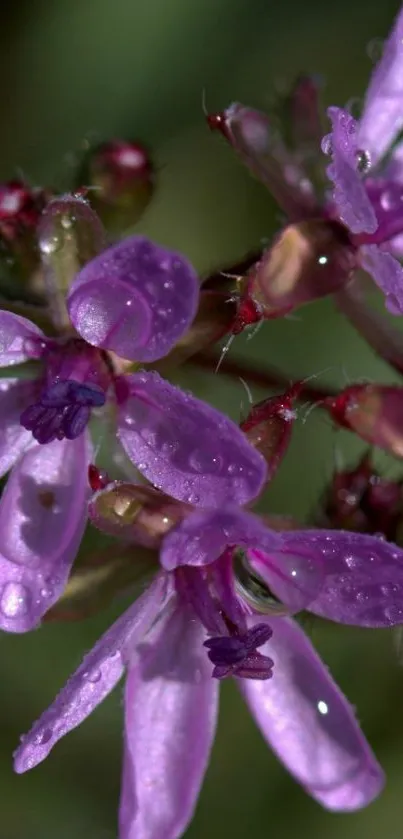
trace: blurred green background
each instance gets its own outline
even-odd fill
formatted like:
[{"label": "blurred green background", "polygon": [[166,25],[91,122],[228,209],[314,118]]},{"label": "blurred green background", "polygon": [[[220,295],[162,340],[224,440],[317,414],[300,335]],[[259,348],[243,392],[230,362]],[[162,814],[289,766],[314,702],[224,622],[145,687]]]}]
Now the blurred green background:
[{"label": "blurred green background", "polygon": [[[0,178],[10,178],[21,172],[35,184],[68,182],[84,137],[139,137],[154,149],[160,172],[157,195],[138,229],[186,253],[202,272],[241,256],[279,226],[278,211],[262,187],[249,178],[221,139],[208,132],[201,113],[203,88],[210,111],[220,109],[234,99],[269,108],[274,90],[290,82],[300,70],[320,73],[327,79],[326,101],[343,105],[353,96],[362,96],[372,63],[367,53],[368,42],[385,36],[398,6],[397,2],[370,3],[366,0],[328,4],[314,0],[282,0],[86,0],[2,0],[0,38],[1,93]],[[224,684],[218,738],[194,822],[187,833],[188,839],[233,839],[298,836],[324,839],[399,838],[403,819],[403,674],[391,632],[369,632],[312,624],[311,636],[354,706],[369,739],[387,773],[388,784],[382,797],[364,812],[343,816],[326,813],[306,796],[267,749],[232,684]],[[0,751],[0,839],[113,839],[116,835],[116,813],[119,789],[122,727],[122,694],[119,688],[88,721],[59,744],[46,763],[22,778],[12,774],[11,753],[21,735],[51,700],[73,668],[122,607],[117,605],[85,623],[47,626],[27,637],[1,636]],[[232,354],[279,366],[295,377],[318,373],[324,381],[341,386],[359,377],[393,382],[393,375],[366,347],[326,300],[301,311],[296,319],[266,324],[253,341],[237,340]],[[335,448],[348,462],[360,450],[352,436],[335,432],[318,410],[305,423],[303,410],[284,466],[264,499],[263,509],[305,517],[315,509],[322,489],[333,472]],[[241,383],[192,372],[191,387],[237,419],[245,396]],[[399,474],[396,465],[382,461],[387,474]]]}]

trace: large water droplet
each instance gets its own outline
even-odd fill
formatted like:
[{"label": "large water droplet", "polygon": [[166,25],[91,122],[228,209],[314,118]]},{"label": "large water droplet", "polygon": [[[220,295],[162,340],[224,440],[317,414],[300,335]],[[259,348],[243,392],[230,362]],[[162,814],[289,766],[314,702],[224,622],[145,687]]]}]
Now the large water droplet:
[{"label": "large water droplet", "polygon": [[53,735],[53,730],[50,728],[46,728],[36,735],[34,739],[34,744],[38,746],[40,745],[44,745],[50,741]]},{"label": "large water droplet", "polygon": [[213,454],[201,449],[200,450],[196,450],[190,455],[189,462],[191,469],[199,473],[206,474],[218,474],[221,469],[223,461],[220,455]]},{"label": "large water droplet", "polygon": [[1,595],[0,604],[1,610],[6,617],[11,618],[17,618],[26,614],[27,612],[31,596],[29,590],[22,584],[14,582],[9,582],[4,587]]}]

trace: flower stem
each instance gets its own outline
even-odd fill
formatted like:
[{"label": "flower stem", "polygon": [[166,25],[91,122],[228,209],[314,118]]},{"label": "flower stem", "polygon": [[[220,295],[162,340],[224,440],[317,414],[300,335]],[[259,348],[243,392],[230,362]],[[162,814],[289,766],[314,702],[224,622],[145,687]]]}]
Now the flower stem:
[{"label": "flower stem", "polygon": [[[278,389],[288,390],[294,379],[283,372],[272,368],[259,368],[243,360],[224,358],[220,365],[220,372],[231,377],[243,378],[247,383],[251,383],[265,389]],[[326,398],[336,394],[333,390],[324,386],[312,387],[308,383],[303,385],[299,398],[300,401],[308,401],[319,404]],[[188,363],[207,370],[215,371],[218,362],[219,356],[211,353],[203,352],[193,356]]]}]

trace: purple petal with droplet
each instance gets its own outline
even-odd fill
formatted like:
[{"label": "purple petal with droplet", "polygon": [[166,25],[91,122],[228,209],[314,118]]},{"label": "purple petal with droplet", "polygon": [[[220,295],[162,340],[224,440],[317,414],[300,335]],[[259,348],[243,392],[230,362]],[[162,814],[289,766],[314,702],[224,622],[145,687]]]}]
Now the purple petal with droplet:
[{"label": "purple petal with droplet", "polygon": [[32,442],[32,435],[20,424],[20,416],[27,404],[31,390],[30,384],[14,379],[0,379],[0,476],[4,475],[13,465],[21,454]]},{"label": "purple petal with droplet", "polygon": [[77,670],[62,689],[53,703],[42,715],[22,741],[14,756],[15,760],[14,767],[16,772],[22,773],[31,769],[45,759],[58,740],[80,724],[103,700],[114,687],[121,677],[125,666],[125,654],[126,648],[136,644],[143,637],[157,614],[164,604],[167,591],[165,575],[160,574],[145,593],[133,603],[130,607],[118,620],[98,641]]},{"label": "purple petal with droplet", "polygon": [[130,237],[108,249],[92,260],[78,273],[69,293],[67,304],[70,316],[74,326],[83,338],[93,345],[114,351],[123,358],[147,362],[162,358],[188,329],[196,313],[199,294],[199,283],[197,275],[190,263],[180,254],[158,246],[144,237]]},{"label": "purple petal with droplet", "polygon": [[5,367],[24,362],[31,357],[30,344],[33,340],[38,345],[38,339],[46,339],[42,331],[34,324],[25,318],[7,311],[0,311],[0,367]]},{"label": "purple petal with droplet", "polygon": [[360,121],[358,136],[358,141],[361,147],[369,150],[375,164],[387,151],[398,133],[403,128],[403,9],[400,9],[389,37],[384,46],[383,54],[372,75],[366,94],[364,108]]},{"label": "purple petal with droplet", "polygon": [[307,638],[297,624],[286,618],[271,618],[270,622],[274,635],[261,651],[274,659],[273,677],[268,681],[240,680],[238,684],[264,737],[286,767],[310,794],[326,808],[335,811],[354,811],[367,805],[382,791],[384,776],[356,721],[351,707],[331,678],[328,670],[322,663]]},{"label": "purple petal with droplet", "polygon": [[302,556],[323,558],[324,578],[322,586],[318,594],[309,606],[309,610],[326,618],[342,623],[370,627],[386,627],[403,623],[403,549],[378,537],[350,532],[319,530],[307,530],[283,533],[283,540],[288,550]]},{"label": "purple petal with droplet", "polygon": [[389,253],[381,250],[377,245],[365,245],[360,248],[360,259],[362,266],[372,277],[385,296],[385,303],[386,307],[392,314],[397,315],[403,314],[403,268],[399,261]]},{"label": "purple petal with droplet", "polygon": [[176,839],[181,836],[192,817],[207,766],[216,726],[218,697],[218,684],[211,677],[211,667],[202,646],[205,635],[203,628],[186,610],[179,608],[158,623],[130,667],[125,690],[125,757],[120,815],[120,839]]},{"label": "purple petal with droplet", "polygon": [[[55,441],[45,446],[33,446],[14,467],[7,483],[0,502],[0,528],[2,559],[0,565],[0,583],[2,587],[3,608],[0,614],[0,626],[10,631],[25,631],[37,625],[43,615],[59,597],[64,588],[84,531],[87,516],[86,503],[89,491],[87,483],[87,465],[90,461],[89,440],[83,435],[75,441]],[[10,582],[19,586],[18,610],[14,604],[15,594],[7,588]],[[12,598],[8,606],[8,594]]]},{"label": "purple petal with droplet", "polygon": [[161,490],[179,500],[206,507],[224,503],[229,498],[235,503],[244,504],[258,495],[264,484],[267,468],[264,458],[251,446],[242,432],[230,419],[214,408],[166,382],[156,373],[149,372],[124,377],[131,396],[120,408],[118,433],[120,440],[128,455],[145,477]]},{"label": "purple petal with droplet", "polygon": [[357,129],[357,123],[347,111],[336,107],[330,107],[327,112],[332,124],[332,132],[323,139],[322,147],[325,152],[332,154],[332,164],[326,169],[329,179],[334,183],[333,199],[342,220],[352,233],[366,232],[371,233],[377,229],[377,220],[376,215],[366,191],[362,177],[358,170],[359,150],[356,137]]},{"label": "purple petal with droplet", "polygon": [[160,555],[161,564],[168,570],[186,565],[195,566],[204,566],[216,560],[228,546],[237,546],[258,551],[261,563],[264,559],[265,577],[270,588],[282,602],[296,611],[303,608],[314,599],[320,589],[323,577],[322,558],[319,551],[307,558],[306,553],[301,557],[296,551],[295,555],[283,545],[283,535],[268,529],[258,517],[234,508],[228,507],[219,511],[202,511],[193,513],[178,526],[168,533],[163,542]]}]

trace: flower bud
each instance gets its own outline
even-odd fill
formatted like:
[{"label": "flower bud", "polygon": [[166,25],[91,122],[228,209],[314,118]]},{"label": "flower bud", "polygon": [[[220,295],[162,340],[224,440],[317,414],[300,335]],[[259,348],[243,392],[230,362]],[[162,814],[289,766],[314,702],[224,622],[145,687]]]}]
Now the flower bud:
[{"label": "flower bud", "polygon": [[42,212],[51,194],[41,189],[32,189],[21,181],[14,180],[0,185],[0,253],[2,265],[2,273],[1,280],[3,293],[11,299],[23,299],[29,302],[41,302],[42,287],[37,271],[39,264],[39,256],[36,237],[36,228]]},{"label": "flower bud", "polygon": [[268,466],[267,477],[267,483],[272,480],[288,448],[296,415],[294,408],[294,403],[301,393],[303,383],[297,382],[287,391],[283,394],[270,397],[258,403],[253,407],[248,416],[240,425],[248,440],[264,457]]},{"label": "flower bud", "polygon": [[249,277],[248,294],[261,309],[264,318],[279,316],[315,299],[331,294],[346,285],[355,267],[355,254],[346,232],[340,224],[323,219],[314,219],[287,226],[277,239],[272,247],[265,252],[260,260],[252,270]]},{"label": "flower bud", "polygon": [[154,173],[150,156],[144,146],[136,142],[113,140],[90,150],[79,173],[80,183],[89,187],[89,197],[92,205],[109,231],[116,234],[123,233],[126,229],[131,227],[139,220],[149,203],[154,192]]},{"label": "flower bud", "polygon": [[363,384],[348,387],[335,397],[330,397],[324,400],[323,405],[329,412],[332,418],[338,425],[354,432],[364,440],[385,450],[397,457],[403,458],[403,388],[398,386]]},{"label": "flower bud", "polygon": [[152,548],[158,547],[164,535],[184,517],[190,508],[186,505],[178,502],[151,487],[117,481],[108,485],[93,496],[89,505],[89,516],[92,523],[101,531]]},{"label": "flower bud", "polygon": [[53,199],[48,204],[41,217],[38,227],[38,240],[44,276],[45,291],[55,323],[60,327],[70,323],[64,301],[66,293],[79,269],[99,253],[106,245],[105,235],[101,222],[84,197],[77,194],[67,194]]},{"label": "flower bud", "polygon": [[325,493],[322,503],[322,509],[315,523],[322,527],[356,531],[371,534],[381,534],[390,541],[397,541],[401,522],[403,518],[403,491],[402,482],[389,480],[381,477],[373,466],[369,455],[365,454],[356,467],[350,470],[336,471]]}]

